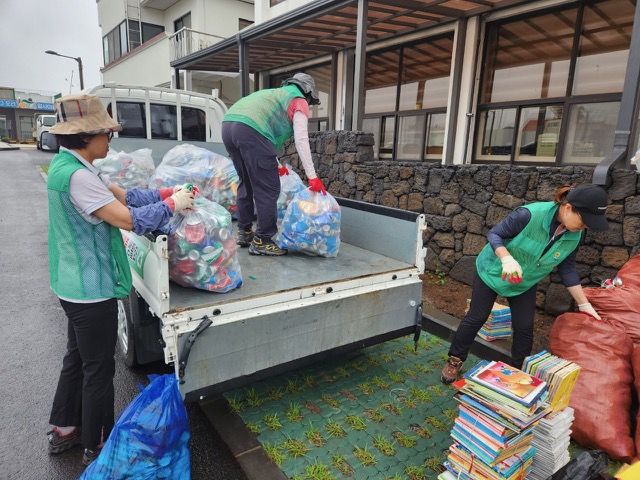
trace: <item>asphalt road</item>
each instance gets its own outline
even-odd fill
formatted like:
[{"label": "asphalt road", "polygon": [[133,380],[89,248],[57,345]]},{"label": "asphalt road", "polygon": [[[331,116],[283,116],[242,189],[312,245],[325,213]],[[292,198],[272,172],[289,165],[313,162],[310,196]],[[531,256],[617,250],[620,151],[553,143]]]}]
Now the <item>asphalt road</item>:
[{"label": "asphalt road", "polygon": [[[65,348],[67,320],[57,299],[49,287],[47,249],[48,214],[45,181],[37,165],[48,165],[54,153],[39,151],[32,147],[24,147],[19,150],[0,151],[0,318],[2,330],[0,340],[0,480],[25,480],[34,479],[65,480],[77,478],[84,469],[81,461],[82,449],[78,447],[59,455],[49,455],[46,448],[49,412]],[[191,474],[193,480],[247,480],[245,476],[217,433],[211,426],[198,406],[190,403],[187,407],[191,429]],[[138,394],[137,384],[148,384],[146,375],[150,373],[168,373],[170,369],[160,363],[134,372],[117,361],[115,381],[117,415]]]}]

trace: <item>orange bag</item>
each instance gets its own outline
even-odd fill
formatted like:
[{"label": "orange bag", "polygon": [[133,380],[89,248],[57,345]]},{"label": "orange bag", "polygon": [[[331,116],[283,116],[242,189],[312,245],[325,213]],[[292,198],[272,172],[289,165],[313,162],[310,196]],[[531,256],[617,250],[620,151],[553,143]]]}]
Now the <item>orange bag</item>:
[{"label": "orange bag", "polygon": [[[640,348],[636,347],[633,352],[631,361],[633,369],[634,377],[634,383],[636,392],[640,392]],[[636,418],[636,427],[635,436],[636,450],[640,449],[640,411],[638,411]]]},{"label": "orange bag", "polygon": [[[600,287],[584,289],[585,295],[594,308],[600,315],[603,319],[624,330],[630,336],[634,343],[640,343],[640,285],[627,284],[623,283],[622,287],[609,288],[605,289]],[[629,274],[627,278],[633,278]],[[640,261],[638,265],[640,268]]]},{"label": "orange bag", "polygon": [[580,444],[587,447],[605,450],[612,458],[629,463],[635,456],[635,448],[631,428],[631,411],[633,376],[631,357],[634,348],[632,340],[619,328],[607,322],[598,321],[588,315],[580,313],[565,313],[557,318],[550,333],[550,349],[554,355],[579,364],[581,370],[571,396],[570,406],[574,409],[575,419],[572,428],[572,437]]},{"label": "orange bag", "polygon": [[623,286],[628,286],[638,288],[640,288],[640,254],[633,257],[625,263],[619,271],[617,276],[623,280]]}]

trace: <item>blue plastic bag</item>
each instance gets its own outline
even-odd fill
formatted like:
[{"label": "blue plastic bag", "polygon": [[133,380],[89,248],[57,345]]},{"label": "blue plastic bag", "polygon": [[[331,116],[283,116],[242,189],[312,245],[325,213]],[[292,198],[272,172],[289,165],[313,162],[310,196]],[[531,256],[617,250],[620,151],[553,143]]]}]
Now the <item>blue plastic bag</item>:
[{"label": "blue plastic bag", "polygon": [[149,375],[151,383],[127,406],[118,419],[98,458],[87,468],[79,480],[121,480],[128,479],[145,480],[159,479],[190,480],[190,454],[188,449],[189,427],[185,405],[179,392],[175,375],[168,374],[163,376]]}]

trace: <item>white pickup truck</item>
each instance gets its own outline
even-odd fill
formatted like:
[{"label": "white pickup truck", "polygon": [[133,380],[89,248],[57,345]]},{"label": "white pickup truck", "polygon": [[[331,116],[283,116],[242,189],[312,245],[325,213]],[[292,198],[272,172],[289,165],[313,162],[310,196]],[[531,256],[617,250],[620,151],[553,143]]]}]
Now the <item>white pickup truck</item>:
[{"label": "white pickup truck", "polygon": [[120,302],[119,343],[127,365],[154,361],[163,355],[165,362],[174,364],[182,395],[189,401],[240,386],[338,353],[360,348],[410,333],[419,334],[422,320],[421,301],[422,283],[419,276],[424,270],[425,249],[422,243],[422,234],[426,227],[424,215],[347,199],[338,199],[341,209],[341,245],[337,258],[325,258],[294,254],[281,257],[250,256],[247,249],[237,249],[243,280],[241,287],[226,293],[218,293],[182,287],[168,280],[168,236],[151,234],[141,237],[125,231],[133,276],[133,288],[130,296]]},{"label": "white pickup truck", "polygon": [[[249,256],[247,249],[237,249],[243,282],[241,287],[226,293],[217,293],[179,286],[168,279],[168,240],[166,234],[150,234],[143,237],[124,231],[133,275],[133,289],[128,297],[119,302],[119,344],[127,366],[161,360],[174,365],[182,395],[189,401],[244,385],[268,376],[330,356],[410,333],[419,334],[422,320],[421,300],[422,284],[419,274],[423,273],[426,253],[422,240],[426,224],[424,215],[352,200],[337,198],[341,208],[341,245],[337,258],[324,258],[293,254],[282,257]],[[100,96],[106,107],[126,128],[113,138],[110,145],[114,150],[130,152],[142,148],[151,148],[156,167],[169,149],[185,141],[226,156],[220,137],[220,124],[226,108],[218,99],[197,94],[153,88],[102,86],[91,90]],[[172,128],[153,128],[168,123]],[[51,136],[52,148],[56,140]]]}]

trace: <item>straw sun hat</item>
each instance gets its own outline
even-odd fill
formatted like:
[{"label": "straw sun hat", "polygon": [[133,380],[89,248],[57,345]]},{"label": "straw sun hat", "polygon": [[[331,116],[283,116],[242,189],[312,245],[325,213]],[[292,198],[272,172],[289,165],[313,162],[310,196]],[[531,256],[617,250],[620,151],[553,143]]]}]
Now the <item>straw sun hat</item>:
[{"label": "straw sun hat", "polygon": [[84,94],[75,94],[62,97],[56,100],[56,124],[51,128],[50,133],[57,135],[64,135],[83,134],[94,135],[105,133],[121,131],[123,126],[111,118],[105,109],[100,100],[96,95]]}]

